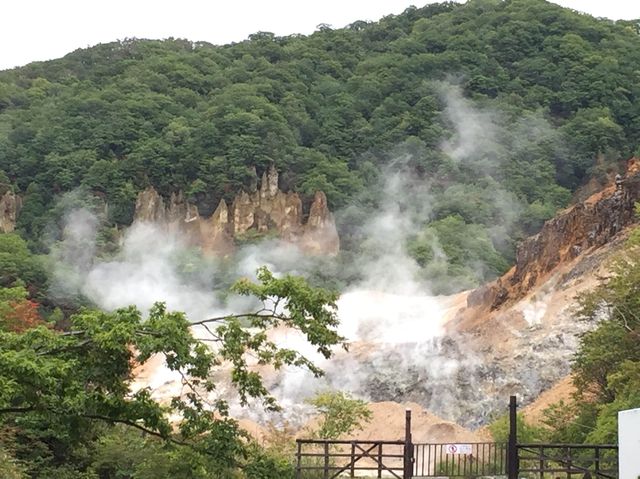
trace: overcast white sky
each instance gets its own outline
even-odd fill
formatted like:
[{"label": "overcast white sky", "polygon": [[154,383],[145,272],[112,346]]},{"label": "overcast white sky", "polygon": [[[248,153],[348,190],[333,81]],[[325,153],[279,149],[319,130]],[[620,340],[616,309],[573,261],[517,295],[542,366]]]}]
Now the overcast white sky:
[{"label": "overcast white sky", "polygon": [[[220,44],[243,40],[256,31],[269,31],[279,35],[297,33],[310,34],[319,23],[326,23],[338,28],[358,20],[377,20],[385,15],[401,13],[409,5],[423,6],[428,0],[159,0],[0,0],[0,12],[3,21],[0,30],[0,70],[22,65],[33,61],[57,58],[76,49],[125,38],[161,38],[174,37]],[[619,19],[640,18],[640,0],[554,0],[559,4],[597,16]]]}]

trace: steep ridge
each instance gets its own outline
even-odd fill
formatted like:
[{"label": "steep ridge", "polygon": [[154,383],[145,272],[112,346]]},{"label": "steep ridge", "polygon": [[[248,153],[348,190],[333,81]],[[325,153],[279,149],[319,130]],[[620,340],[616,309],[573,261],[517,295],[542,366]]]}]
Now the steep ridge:
[{"label": "steep ridge", "polygon": [[[553,390],[547,394],[558,399],[570,390],[566,383],[572,355],[576,348],[579,334],[594,327],[593,323],[575,320],[576,296],[595,287],[608,272],[608,260],[623,243],[629,226],[634,223],[634,205],[640,198],[640,162],[633,158],[628,164],[626,175],[617,179],[615,184],[564,211],[546,223],[540,233],[524,241],[518,250],[516,265],[501,278],[469,293],[466,304],[447,325],[448,335],[463,353],[457,360],[466,365],[466,375],[472,379],[474,404],[460,409],[462,419],[470,413],[477,419],[469,417],[474,425],[480,425],[485,414],[496,410],[509,394],[518,394],[525,405],[535,401],[543,392]],[[461,393],[455,393],[458,404],[463,404]],[[437,407],[430,410],[442,415]]]},{"label": "steep ridge", "polygon": [[329,210],[325,194],[320,191],[316,192],[306,222],[304,221],[302,201],[298,193],[292,192],[285,193],[278,188],[278,173],[273,166],[263,174],[260,187],[248,192],[243,191],[237,195],[229,207],[223,198],[213,214],[207,218],[200,216],[196,206],[186,201],[182,192],[173,193],[167,203],[152,186],[138,194],[133,222],[152,222],[157,225],[161,225],[185,238],[190,243],[201,248],[207,254],[226,254],[232,251],[236,242],[253,234],[273,234],[288,242],[298,245],[305,252],[311,254],[336,254],[339,249],[339,239],[333,215]]},{"label": "steep ridge", "polygon": [[468,307],[480,310],[485,309],[494,310],[505,304],[518,300],[531,290],[545,281],[555,268],[608,243],[627,226],[634,221],[634,206],[640,197],[640,160],[634,158],[629,161],[626,176],[604,190],[593,195],[583,202],[571,207],[545,223],[541,231],[536,235],[525,240],[517,250],[515,266],[502,277],[473,291],[468,298]]}]

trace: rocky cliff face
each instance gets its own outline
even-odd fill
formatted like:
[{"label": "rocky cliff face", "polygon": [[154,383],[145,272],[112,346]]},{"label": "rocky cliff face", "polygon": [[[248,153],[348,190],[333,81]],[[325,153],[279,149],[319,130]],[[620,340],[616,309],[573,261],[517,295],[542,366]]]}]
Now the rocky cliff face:
[{"label": "rocky cliff face", "polygon": [[249,192],[243,191],[236,196],[230,206],[222,199],[212,216],[205,218],[200,216],[195,205],[189,204],[180,193],[173,193],[167,203],[151,186],[140,193],[136,202],[134,221],[146,221],[164,225],[169,229],[185,237],[189,242],[202,248],[206,253],[217,254],[225,254],[233,250],[235,241],[252,232],[260,234],[274,233],[284,240],[298,245],[305,251],[312,254],[336,254],[339,249],[339,240],[333,216],[328,208],[326,197],[323,192],[316,192],[306,223],[303,219],[302,201],[297,193],[291,192],[285,193],[278,188],[278,172],[273,167],[263,174],[259,187]]},{"label": "rocky cliff face", "polygon": [[0,197],[0,232],[5,233],[13,232],[15,228],[17,216],[22,205],[21,198],[13,193],[12,191],[8,191]]},{"label": "rocky cliff face", "polygon": [[598,193],[594,194],[585,201],[571,207],[545,223],[541,231],[536,235],[527,239],[518,247],[515,266],[501,278],[477,289],[469,295],[468,306],[481,309],[486,308],[494,310],[506,303],[518,300],[531,290],[549,278],[549,274],[560,264],[566,263],[583,254],[607,244],[627,226],[634,221],[634,207],[636,202],[640,200],[640,160],[633,159],[629,163],[627,174],[615,184]]},{"label": "rocky cliff face", "polygon": [[438,349],[439,362],[448,360],[455,364],[452,375],[429,377],[431,370],[421,371],[430,381],[409,381],[411,371],[391,377],[386,388],[371,388],[387,396],[395,396],[419,402],[444,417],[472,426],[482,425],[510,394],[517,394],[523,404],[529,403],[569,374],[571,359],[578,345],[578,338],[581,333],[595,327],[595,323],[575,320],[576,298],[580,293],[593,289],[608,272],[609,259],[624,242],[628,228],[634,221],[634,204],[640,200],[640,162],[632,159],[625,177],[609,187],[566,210],[547,222],[538,234],[525,240],[518,249],[516,264],[509,272],[497,280],[468,293],[466,307],[459,310],[446,326],[447,334]]}]

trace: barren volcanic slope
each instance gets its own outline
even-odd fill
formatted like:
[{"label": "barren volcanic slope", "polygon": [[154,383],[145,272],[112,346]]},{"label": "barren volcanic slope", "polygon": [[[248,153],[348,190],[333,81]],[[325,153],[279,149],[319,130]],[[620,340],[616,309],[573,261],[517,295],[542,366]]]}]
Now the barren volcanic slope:
[{"label": "barren volcanic slope", "polygon": [[[565,385],[571,356],[577,346],[577,335],[595,325],[574,320],[572,314],[577,294],[593,287],[607,270],[607,259],[625,237],[626,228],[633,221],[633,206],[640,196],[640,175],[632,159],[627,176],[618,184],[606,188],[547,222],[539,234],[523,242],[518,252],[518,262],[504,277],[471,292],[445,297],[394,294],[371,291],[346,292],[338,304],[347,337],[356,337],[349,353],[340,353],[333,360],[320,363],[328,374],[320,381],[300,371],[275,373],[260,368],[270,388],[286,407],[286,419],[303,425],[308,409],[302,402],[317,390],[328,387],[347,391],[373,402],[374,424],[359,435],[382,434],[376,424],[388,424],[388,434],[401,434],[401,426],[392,427],[396,420],[402,422],[401,408],[392,404],[412,402],[417,413],[428,415],[434,428],[420,427],[421,440],[439,440],[438,430],[456,430],[456,425],[445,426],[448,421],[472,429],[486,424],[503,412],[509,394],[517,394],[526,406],[559,382]],[[161,369],[148,368],[137,376],[139,383],[155,387],[159,399],[177,388]],[[284,344],[300,345],[298,338],[280,330],[275,337]],[[274,419],[263,415],[257,409],[237,413],[259,422]],[[397,316],[384,316],[390,306],[396,309]],[[552,399],[559,399],[565,389],[561,387]],[[380,325],[386,321],[394,321],[390,329]],[[469,438],[464,433],[456,433],[454,437]]]}]

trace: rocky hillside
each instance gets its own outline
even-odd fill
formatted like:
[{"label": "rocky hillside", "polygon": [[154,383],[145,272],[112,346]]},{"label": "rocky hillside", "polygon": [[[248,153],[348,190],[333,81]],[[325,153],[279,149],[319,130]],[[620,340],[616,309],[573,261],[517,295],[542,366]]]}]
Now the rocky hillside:
[{"label": "rocky hillside", "polygon": [[[333,365],[331,375],[349,369],[361,378],[357,392],[375,401],[415,402],[440,417],[471,428],[486,424],[502,413],[509,395],[517,393],[523,405],[530,404],[569,374],[571,357],[576,350],[580,333],[593,328],[596,324],[574,320],[576,297],[581,292],[592,289],[608,271],[608,259],[624,241],[629,226],[635,222],[634,206],[640,199],[640,170],[637,158],[629,161],[626,175],[596,194],[564,211],[546,223],[540,233],[524,241],[518,249],[516,266],[498,280],[468,293],[441,299],[445,334],[430,341],[419,342],[420,330],[415,331],[416,343],[398,345],[360,344]],[[461,303],[462,307],[455,312],[451,307]],[[437,318],[424,318],[431,322]]]},{"label": "rocky hillside", "polygon": [[[473,418],[481,417],[488,411],[495,411],[501,399],[516,392],[527,403],[536,400],[540,394],[564,379],[569,371],[569,362],[577,344],[577,335],[595,326],[586,322],[576,322],[573,315],[576,307],[576,295],[594,287],[608,271],[608,259],[624,240],[629,226],[635,222],[634,207],[640,196],[640,171],[637,158],[628,162],[627,173],[613,184],[561,213],[545,224],[540,233],[524,241],[518,249],[516,265],[501,278],[469,293],[466,305],[446,327],[464,358],[466,376],[475,378],[470,409]],[[464,387],[465,382],[462,375],[457,381]]]},{"label": "rocky hillside", "polygon": [[[595,323],[575,321],[573,315],[576,295],[595,286],[607,270],[607,260],[626,237],[627,227],[634,222],[634,205],[640,198],[640,171],[636,160],[631,160],[625,177],[547,222],[539,234],[524,241],[518,251],[518,262],[512,270],[496,281],[473,291],[436,299],[440,317],[424,317],[424,326],[414,325],[415,329],[408,337],[416,338],[399,343],[372,334],[371,339],[353,343],[349,353],[340,354],[322,367],[326,370],[325,386],[350,391],[373,402],[415,403],[436,416],[471,429],[486,425],[502,413],[509,395],[517,393],[523,405],[531,403],[567,377],[580,333],[593,328]],[[313,379],[292,378],[285,374],[274,374],[261,370],[270,388],[286,395],[289,418],[296,418],[296,401],[302,401],[314,387]],[[161,372],[148,370],[138,379],[145,383],[157,384],[156,397],[160,399],[173,389],[172,380]],[[435,335],[424,333],[431,327],[427,324],[441,324],[442,332]],[[383,417],[387,408],[379,407],[375,410]],[[425,432],[424,440],[437,440]],[[265,417],[250,416],[259,422]]]},{"label": "rocky hillside", "polygon": [[533,289],[545,282],[558,267],[584,256],[609,243],[630,224],[635,221],[634,206],[640,197],[640,169],[639,160],[635,158],[629,161],[626,176],[617,178],[615,184],[593,195],[583,202],[572,206],[544,224],[542,231],[526,240],[517,248],[516,263],[512,269],[502,277],[476,290],[469,297],[468,306],[475,311],[486,309],[493,310],[523,297]]}]

